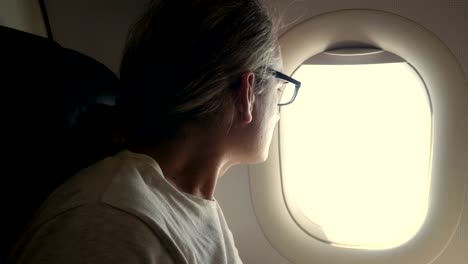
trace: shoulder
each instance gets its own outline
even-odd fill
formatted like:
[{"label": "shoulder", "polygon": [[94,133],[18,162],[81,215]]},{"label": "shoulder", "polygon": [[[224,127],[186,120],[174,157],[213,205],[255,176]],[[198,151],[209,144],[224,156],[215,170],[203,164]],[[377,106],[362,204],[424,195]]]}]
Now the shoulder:
[{"label": "shoulder", "polygon": [[35,225],[48,221],[53,217],[64,213],[74,208],[82,208],[73,212],[80,212],[86,208],[93,208],[85,205],[101,204],[103,201],[104,196],[122,196],[122,194],[128,194],[125,196],[135,196],[133,193],[142,191],[142,181],[141,176],[137,167],[139,164],[130,159],[124,159],[119,155],[108,157],[84,169],[69,179],[55,190],[44,202],[38,211],[35,220]]},{"label": "shoulder", "polygon": [[174,263],[164,245],[155,233],[141,220],[126,212],[104,204],[86,205],[71,209],[49,220],[27,234],[22,242],[17,263],[149,263]]},{"label": "shoulder", "polygon": [[[153,263],[154,259],[164,258],[163,263],[173,263],[172,258],[184,263],[184,258],[174,240],[165,228],[165,217],[169,208],[165,208],[165,192],[161,190],[155,191],[158,186],[158,172],[144,160],[118,155],[98,162],[76,175],[55,191],[42,206],[31,227],[23,238],[20,244],[22,260],[34,260],[19,263],[56,263],[53,261],[71,263],[66,258],[74,255],[85,256],[90,260],[84,263],[104,263],[108,262],[119,263],[135,262],[142,263]],[[99,258],[96,262],[95,257]]]}]

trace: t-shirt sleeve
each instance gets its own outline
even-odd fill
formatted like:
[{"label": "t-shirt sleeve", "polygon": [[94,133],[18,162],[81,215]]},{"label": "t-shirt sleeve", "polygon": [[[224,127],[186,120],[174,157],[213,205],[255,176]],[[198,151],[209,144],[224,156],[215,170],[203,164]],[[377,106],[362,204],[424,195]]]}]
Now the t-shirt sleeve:
[{"label": "t-shirt sleeve", "polygon": [[171,264],[175,263],[169,253],[160,240],[148,226],[135,216],[106,205],[94,205],[92,206],[84,206],[70,210],[48,221],[35,230],[21,249],[17,263],[23,264],[36,263],[47,263],[51,264],[62,263],[67,263],[71,264],[80,263],[92,264],[97,263],[104,264],[111,263],[116,264],[120,263],[157,264]]}]

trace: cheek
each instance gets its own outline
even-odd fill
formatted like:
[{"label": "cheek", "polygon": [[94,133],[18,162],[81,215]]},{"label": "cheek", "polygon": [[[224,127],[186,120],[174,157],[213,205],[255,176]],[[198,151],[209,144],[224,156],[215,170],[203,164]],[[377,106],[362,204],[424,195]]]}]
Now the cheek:
[{"label": "cheek", "polygon": [[279,117],[278,94],[275,89],[273,94],[269,103],[270,115],[270,116],[273,120],[272,122],[274,123],[273,126],[276,124],[279,119]]},{"label": "cheek", "polygon": [[260,133],[264,136],[268,138],[274,128],[274,127],[279,119],[279,107],[277,104],[278,96],[275,88],[271,86],[271,89],[260,98],[259,98],[257,106],[257,113],[259,118],[258,121],[259,121],[258,125],[260,129]]},{"label": "cheek", "polygon": [[264,106],[264,122],[263,126],[266,139],[270,139],[273,132],[275,126],[279,119],[279,108],[276,102],[277,102],[277,97],[276,93],[273,93],[266,101]]}]

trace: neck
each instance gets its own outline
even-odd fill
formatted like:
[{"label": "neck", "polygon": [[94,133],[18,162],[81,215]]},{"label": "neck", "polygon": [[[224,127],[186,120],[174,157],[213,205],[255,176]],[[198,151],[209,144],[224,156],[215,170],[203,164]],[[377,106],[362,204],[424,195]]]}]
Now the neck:
[{"label": "neck", "polygon": [[198,133],[192,131],[184,136],[154,144],[150,146],[146,145],[132,146],[128,148],[132,151],[148,155],[155,159],[160,166],[166,179],[176,188],[182,192],[188,193],[197,197],[208,200],[213,200],[214,193],[218,178],[224,174],[232,165],[227,156],[225,150],[220,142],[216,142],[216,135],[201,131]]}]

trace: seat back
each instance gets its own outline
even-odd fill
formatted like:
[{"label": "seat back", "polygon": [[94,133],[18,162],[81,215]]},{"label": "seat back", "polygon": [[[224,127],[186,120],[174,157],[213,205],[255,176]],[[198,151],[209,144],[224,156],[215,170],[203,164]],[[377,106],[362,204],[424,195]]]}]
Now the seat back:
[{"label": "seat back", "polygon": [[[92,116],[93,109],[112,106],[119,92],[119,81],[115,74],[102,64],[76,51],[64,48],[48,39],[13,29],[0,26],[0,135],[2,140],[1,149],[3,154],[1,178],[3,209],[2,217],[6,222],[2,226],[1,236],[6,245],[12,245],[35,211],[48,195],[60,184],[74,173],[109,154],[110,150],[105,142],[101,142],[96,135],[100,133],[108,133],[100,127],[105,125],[105,119],[97,121],[87,117],[83,123],[83,116]],[[1,256],[6,256],[11,248],[3,246]]]}]

